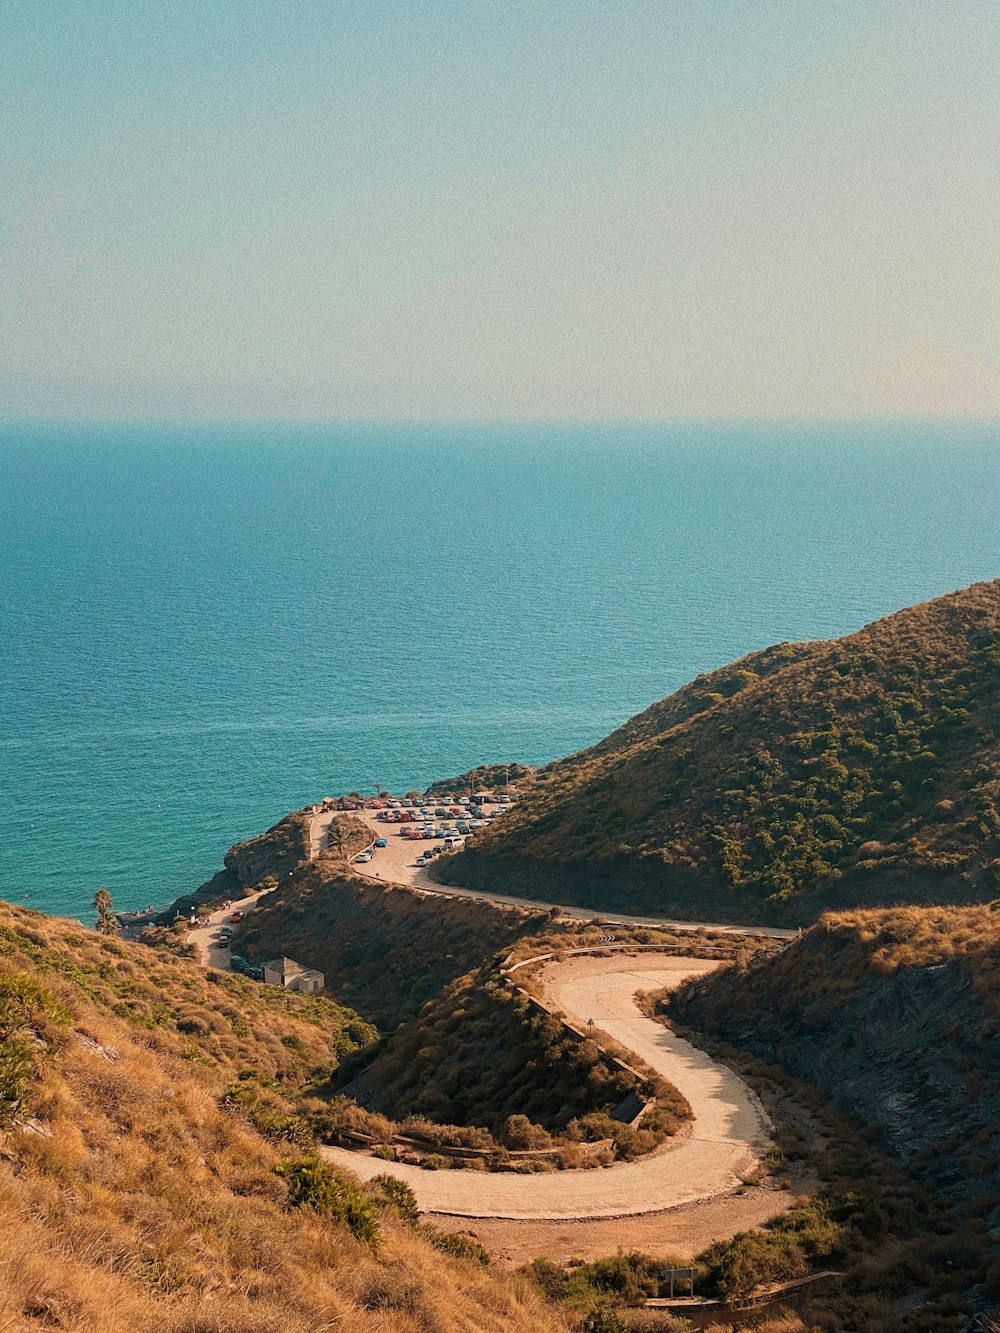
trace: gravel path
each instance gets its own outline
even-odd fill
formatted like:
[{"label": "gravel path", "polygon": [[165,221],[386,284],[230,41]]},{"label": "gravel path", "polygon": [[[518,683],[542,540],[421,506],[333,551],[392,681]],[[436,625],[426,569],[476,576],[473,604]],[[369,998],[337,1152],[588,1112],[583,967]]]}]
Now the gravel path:
[{"label": "gravel path", "polygon": [[638,1161],[595,1170],[568,1171],[530,1176],[462,1171],[431,1172],[330,1147],[320,1149],[325,1159],[366,1179],[385,1171],[411,1184],[422,1210],[460,1217],[550,1220],[623,1217],[659,1211],[732,1192],[770,1144],[768,1120],[750,1090],[734,1073],[641,1013],[633,998],[636,992],[677,985],[689,976],[701,975],[719,965],[713,960],[651,954],[634,957],[583,957],[551,965],[542,976],[550,1002],[580,1023],[591,1019],[624,1047],[638,1054],[686,1095],[695,1116],[691,1133],[674,1146]]},{"label": "gravel path", "polygon": [[[378,822],[375,811],[361,810],[355,816],[368,824],[374,836],[386,838],[387,847],[377,850],[372,861],[366,864],[352,863],[351,872],[378,882],[418,888],[444,897],[476,899],[509,906],[547,911],[557,905],[493,892],[441,885],[429,877],[425,869],[414,864],[424,844],[399,837],[399,826]],[[798,930],[696,921],[681,921],[656,917],[628,915],[617,911],[598,912],[590,909],[560,905],[562,916],[567,919],[585,921],[596,919],[642,926],[664,926],[688,930],[709,929],[717,932],[791,939],[799,934]],[[329,825],[329,816],[315,816],[313,828],[315,846],[319,819],[327,819],[323,829]]]}]

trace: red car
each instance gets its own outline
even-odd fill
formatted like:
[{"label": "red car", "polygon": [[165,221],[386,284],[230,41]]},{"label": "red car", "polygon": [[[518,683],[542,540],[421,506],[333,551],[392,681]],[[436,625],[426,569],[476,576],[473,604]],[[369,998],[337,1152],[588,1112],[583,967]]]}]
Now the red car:
[{"label": "red car", "polygon": [[232,913],[230,919],[233,924],[238,923],[244,919],[245,913],[241,910],[237,910]]}]

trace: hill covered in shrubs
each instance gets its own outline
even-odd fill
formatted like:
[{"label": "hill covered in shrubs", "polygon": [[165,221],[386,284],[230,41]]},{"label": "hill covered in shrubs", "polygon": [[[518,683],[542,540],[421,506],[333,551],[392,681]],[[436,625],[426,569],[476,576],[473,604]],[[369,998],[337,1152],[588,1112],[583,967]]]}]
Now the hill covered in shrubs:
[{"label": "hill covered in shrubs", "polygon": [[872,1128],[876,1140],[965,1217],[980,1217],[995,1236],[1000,1228],[1000,911],[987,907],[874,910],[824,916],[804,937],[776,956],[754,957],[686,986],[668,1003],[668,1015],[776,1064],[821,1090],[833,1103]]},{"label": "hill covered in shrubs", "polygon": [[564,1327],[525,1284],[493,1275],[475,1248],[417,1225],[412,1203],[393,1182],[362,1187],[312,1156],[307,1117],[280,1111],[310,1105],[310,1091],[330,1077],[340,1059],[374,1034],[356,1014],[324,999],[306,998],[210,972],[144,945],[125,945],[35,913],[0,905],[0,1218],[4,1239],[0,1261],[0,1325],[13,1330],[90,1329],[104,1333],[298,1333],[323,1328],[411,1333],[418,1329],[520,1333]]},{"label": "hill covered in shrubs", "polygon": [[450,899],[359,879],[332,855],[315,862],[303,864],[272,892],[261,898],[239,931],[236,944],[242,953],[261,959],[282,953],[325,973],[327,993],[357,1009],[385,1031],[414,1016],[425,1002],[437,996],[447,985],[546,920],[545,913],[514,910],[471,899]]},{"label": "hill covered in shrubs", "polygon": [[983,901],[1000,892],[1000,580],[901,611],[844,638],[828,642],[777,645],[703,677],[638,715],[600,744],[536,772],[517,807],[472,840],[463,855],[442,862],[437,873],[452,883],[501,889],[517,884],[520,894],[623,910],[713,913],[733,920],[750,913],[792,923],[814,919],[824,908],[906,901]]}]

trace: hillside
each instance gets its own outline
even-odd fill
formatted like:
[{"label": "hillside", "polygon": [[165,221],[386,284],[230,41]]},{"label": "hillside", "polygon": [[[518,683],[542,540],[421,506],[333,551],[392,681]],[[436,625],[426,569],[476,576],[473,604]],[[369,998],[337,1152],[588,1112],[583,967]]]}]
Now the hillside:
[{"label": "hillside", "polygon": [[1000,580],[899,612],[840,640],[778,645],[701,678],[643,712],[595,747],[550,765],[534,775],[518,805],[435,871],[449,883],[500,890],[611,909],[680,912],[737,919],[748,914],[791,923],[811,920],[825,908],[933,901],[978,902],[995,896],[1000,885]]},{"label": "hillside", "polygon": [[[505,1164],[504,1150],[552,1150],[551,1161],[563,1167],[619,1158],[632,1161],[677,1132],[692,1113],[684,1097],[630,1051],[624,1051],[597,1028],[586,1034],[567,1027],[551,1006],[538,978],[545,959],[568,950],[601,952],[607,927],[545,917],[517,940],[509,953],[503,950],[449,984],[414,1017],[387,1034],[377,1048],[346,1060],[336,1083],[379,1117],[411,1122],[403,1132],[434,1143],[446,1154],[451,1147],[472,1147],[489,1152],[491,1165]],[[652,946],[710,957],[734,957],[766,946],[762,941],[718,934],[619,928],[618,947]],[[644,1103],[655,1099],[636,1128],[629,1123]],[[365,1131],[380,1138],[387,1127],[377,1118]],[[344,1128],[365,1128],[356,1117],[343,1116]],[[579,1144],[607,1144],[581,1155]],[[509,964],[517,964],[516,976],[505,974]]]},{"label": "hillside", "polygon": [[416,1225],[398,1192],[391,1198],[375,1184],[364,1189],[312,1159],[298,1119],[278,1113],[334,1070],[339,1058],[373,1035],[358,1016],[326,1000],[305,999],[198,968],[143,945],[127,946],[26,910],[0,906],[0,1215],[5,1240],[0,1266],[0,1326],[20,1331],[58,1328],[106,1333],[298,1333],[323,1328],[393,1333],[556,1330],[564,1326],[530,1290],[458,1254],[463,1244]]},{"label": "hillside", "polygon": [[236,936],[235,947],[249,957],[264,959],[282,953],[325,972],[327,993],[354,1007],[384,1029],[396,1026],[455,979],[545,920],[544,914],[517,911],[469,899],[448,899],[353,878],[333,856],[303,866],[260,901]]},{"label": "hillside", "polygon": [[[224,868],[196,889],[177,898],[157,917],[161,924],[168,925],[179,916],[186,918],[196,912],[217,906],[226,899],[235,898],[268,878],[283,882],[301,865],[309,861],[312,849],[310,836],[311,816],[308,810],[292,811],[263,833],[230,846],[223,859]],[[362,849],[370,837],[367,826],[350,814],[341,812],[329,827],[326,847],[321,850],[320,857],[325,861],[342,865],[347,856]]]},{"label": "hillside", "polygon": [[911,908],[826,915],[797,942],[776,956],[754,959],[687,986],[668,1006],[669,1015],[776,1063],[822,1090],[834,1103],[876,1129],[879,1140],[900,1161],[965,1216],[981,1216],[995,1236],[1000,1230],[1000,911],[983,908]]}]

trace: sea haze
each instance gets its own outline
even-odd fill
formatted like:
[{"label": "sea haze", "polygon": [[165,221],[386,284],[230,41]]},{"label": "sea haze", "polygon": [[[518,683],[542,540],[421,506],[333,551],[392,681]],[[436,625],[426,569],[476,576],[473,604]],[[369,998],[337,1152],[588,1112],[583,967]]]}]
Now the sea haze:
[{"label": "sea haze", "polygon": [[341,428],[5,429],[0,441],[0,895],[51,912],[86,915],[96,886],[107,885],[119,905],[162,904],[214,872],[226,847],[312,799],[357,789],[418,787],[486,760],[544,761],[594,742],[633,713],[699,674],[778,640],[836,636],[901,607],[1000,573],[1000,451],[986,427],[685,429]]}]

